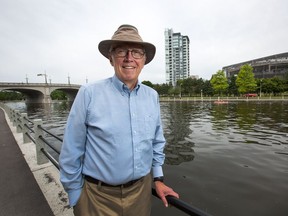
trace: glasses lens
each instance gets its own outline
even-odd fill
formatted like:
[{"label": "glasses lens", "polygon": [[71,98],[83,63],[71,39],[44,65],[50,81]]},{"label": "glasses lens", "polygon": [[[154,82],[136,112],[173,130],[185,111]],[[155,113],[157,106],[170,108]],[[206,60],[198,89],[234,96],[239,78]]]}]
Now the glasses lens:
[{"label": "glasses lens", "polygon": [[115,55],[118,57],[125,57],[127,52],[127,50],[119,48],[116,48],[114,51]]},{"label": "glasses lens", "polygon": [[132,56],[137,59],[141,58],[145,55],[144,54],[143,50],[141,50],[135,49],[131,51]]},{"label": "glasses lens", "polygon": [[145,53],[142,49],[127,49],[121,48],[117,48],[115,49],[114,50],[115,56],[118,57],[125,57],[127,55],[128,51],[132,53],[130,54],[134,57],[132,58],[138,59],[143,57]]}]

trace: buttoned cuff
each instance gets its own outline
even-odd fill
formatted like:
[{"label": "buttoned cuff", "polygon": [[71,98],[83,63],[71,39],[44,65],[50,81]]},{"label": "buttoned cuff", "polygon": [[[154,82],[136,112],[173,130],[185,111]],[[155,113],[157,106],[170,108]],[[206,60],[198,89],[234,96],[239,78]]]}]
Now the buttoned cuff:
[{"label": "buttoned cuff", "polygon": [[158,167],[153,167],[152,170],[153,178],[157,177],[164,176],[163,173],[162,167],[160,166]]}]

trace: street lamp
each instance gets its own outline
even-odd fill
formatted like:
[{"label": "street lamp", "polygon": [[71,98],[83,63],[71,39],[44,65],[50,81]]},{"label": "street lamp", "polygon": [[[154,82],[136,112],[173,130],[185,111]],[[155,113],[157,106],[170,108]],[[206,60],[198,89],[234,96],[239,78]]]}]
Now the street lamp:
[{"label": "street lamp", "polygon": [[260,96],[261,98],[262,90],[262,79],[260,79]]},{"label": "street lamp", "polygon": [[69,73],[67,79],[68,77],[68,85],[70,85],[70,76]]},{"label": "street lamp", "polygon": [[46,70],[44,74],[37,74],[37,76],[44,76],[45,78],[45,82],[47,85],[47,77]]}]

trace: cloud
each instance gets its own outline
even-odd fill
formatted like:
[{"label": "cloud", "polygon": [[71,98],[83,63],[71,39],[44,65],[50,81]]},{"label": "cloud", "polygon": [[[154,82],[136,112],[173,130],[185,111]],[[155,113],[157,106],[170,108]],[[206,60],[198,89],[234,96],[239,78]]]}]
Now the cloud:
[{"label": "cloud", "polygon": [[124,2],[108,0],[104,1],[82,0],[12,0],[6,1],[0,0],[0,81],[11,82],[24,82],[26,74],[30,82],[43,82],[43,77],[37,77],[36,75],[45,71],[52,82],[66,83],[69,75],[72,83],[83,84],[87,79],[90,81],[104,78],[113,75],[113,70],[108,61],[98,51],[98,43],[102,40],[110,38],[119,25],[126,23],[134,25],[138,28],[143,39],[156,45],[157,51],[155,59],[142,70],[140,80],[149,80],[154,83],[165,83],[165,43],[164,32],[165,28],[173,28],[174,32],[179,32],[190,37],[190,56],[191,74],[196,75],[205,79],[210,79],[212,74],[223,67],[228,65],[283,52],[287,52],[288,44],[286,37],[288,30],[286,26],[288,22],[288,15],[286,11],[288,4],[287,0],[245,0],[239,1],[221,0],[217,1],[209,0],[160,0],[156,1],[150,0],[137,2],[129,0]]}]

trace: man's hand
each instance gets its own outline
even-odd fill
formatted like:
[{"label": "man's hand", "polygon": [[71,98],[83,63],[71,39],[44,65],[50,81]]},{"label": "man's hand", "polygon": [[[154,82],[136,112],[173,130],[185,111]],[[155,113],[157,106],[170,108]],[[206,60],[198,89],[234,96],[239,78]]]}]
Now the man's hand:
[{"label": "man's hand", "polygon": [[179,198],[179,196],[175,191],[174,193],[173,189],[165,185],[163,182],[159,181],[155,181],[154,184],[155,182],[155,188],[158,195],[161,199],[163,202],[166,208],[167,206],[168,208],[168,203],[166,199],[166,196],[169,195],[173,196],[177,198]]}]

